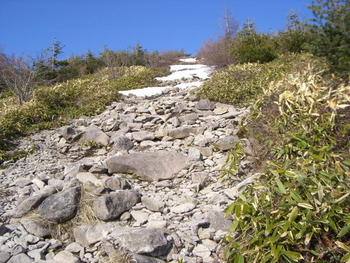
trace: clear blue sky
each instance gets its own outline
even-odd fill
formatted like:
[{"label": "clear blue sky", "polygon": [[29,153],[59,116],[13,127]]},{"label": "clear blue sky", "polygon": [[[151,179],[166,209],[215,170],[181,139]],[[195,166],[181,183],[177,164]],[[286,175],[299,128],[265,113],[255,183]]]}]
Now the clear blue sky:
[{"label": "clear blue sky", "polygon": [[[42,49],[52,43],[55,38],[65,45],[64,56],[83,54],[89,49],[96,53],[102,50],[105,45],[112,49],[125,49],[138,43],[148,50],[158,50],[183,49],[187,52],[195,54],[206,39],[215,38],[220,32],[220,24],[225,10],[225,0],[0,0],[0,48],[8,54],[27,55],[35,56],[39,54]],[[292,10],[305,17],[310,17],[310,13],[307,7],[312,0],[226,0],[235,18],[242,23],[248,18],[256,22],[259,31],[270,32],[283,29],[288,13]]]}]

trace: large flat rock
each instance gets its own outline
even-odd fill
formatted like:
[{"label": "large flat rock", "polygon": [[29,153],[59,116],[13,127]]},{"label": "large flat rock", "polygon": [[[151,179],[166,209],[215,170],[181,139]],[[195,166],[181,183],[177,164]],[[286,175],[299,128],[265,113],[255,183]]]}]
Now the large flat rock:
[{"label": "large flat rock", "polygon": [[119,229],[110,234],[110,237],[116,241],[120,247],[137,254],[154,257],[158,257],[165,256],[169,253],[172,247],[172,242],[167,239],[168,234],[164,231],[160,229],[152,228],[143,228],[139,229],[126,228],[122,229]]},{"label": "large flat rock", "polygon": [[149,152],[135,153],[112,157],[106,161],[107,167],[109,173],[128,173],[130,174],[135,173],[139,176],[140,180],[151,181],[155,181],[166,180],[174,178],[178,173],[188,165],[186,156],[179,153],[173,152],[169,152],[162,151],[158,152]]}]

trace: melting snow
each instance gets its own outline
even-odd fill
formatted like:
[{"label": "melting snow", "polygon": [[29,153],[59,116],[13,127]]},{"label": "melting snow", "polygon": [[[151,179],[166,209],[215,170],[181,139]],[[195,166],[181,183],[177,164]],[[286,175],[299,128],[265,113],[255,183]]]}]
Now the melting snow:
[{"label": "melting snow", "polygon": [[198,81],[194,82],[182,83],[175,86],[177,88],[182,89],[193,88],[193,87],[197,88],[201,86],[202,86],[203,82],[204,81]]},{"label": "melting snow", "polygon": [[125,96],[134,95],[138,97],[149,97],[157,95],[161,95],[167,89],[172,87],[168,86],[166,87],[149,87],[140,89],[128,90],[123,91],[119,91],[120,94],[125,95]]},{"label": "melting snow", "polygon": [[[175,85],[176,88],[183,89],[191,88],[195,87],[199,87],[203,84],[203,80],[208,79],[213,72],[215,67],[211,67],[201,64],[191,64],[189,65],[172,65],[170,68],[171,74],[164,77],[159,77],[155,79],[162,82],[172,81],[191,80],[193,79],[194,81],[190,82],[186,82]],[[163,94],[166,89],[171,88],[171,86],[164,87],[149,87],[140,89],[121,91],[119,93],[126,96],[130,95],[134,95],[138,97],[149,97]],[[180,59],[181,62],[188,62],[188,63],[198,61],[194,58],[187,58],[185,59]],[[196,79],[200,79],[197,82]]]},{"label": "melting snow", "polygon": [[196,63],[197,61],[197,59],[195,58],[183,58],[185,59],[180,59],[179,61],[187,63]]}]

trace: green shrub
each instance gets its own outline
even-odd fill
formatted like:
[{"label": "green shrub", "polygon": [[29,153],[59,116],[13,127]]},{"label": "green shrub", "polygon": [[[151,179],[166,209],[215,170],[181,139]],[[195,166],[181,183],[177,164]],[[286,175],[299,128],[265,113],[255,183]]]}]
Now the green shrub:
[{"label": "green shrub", "polygon": [[234,60],[238,63],[251,63],[255,62],[264,63],[269,62],[273,60],[277,57],[276,49],[272,38],[268,35],[256,32],[254,24],[246,24],[242,31],[240,31],[234,39],[232,45],[231,50],[231,54]]},{"label": "green shrub", "polygon": [[60,126],[69,118],[75,118],[84,115],[88,116],[97,114],[103,111],[107,105],[114,101],[119,99],[119,95],[118,91],[122,90],[142,88],[147,86],[156,84],[155,77],[166,73],[167,69],[152,70],[144,67],[135,67],[123,68],[124,76],[114,81],[110,81],[108,77],[104,74],[100,74],[88,75],[84,77],[57,84],[51,87],[40,87],[34,92],[32,101],[16,107],[4,108],[0,116],[0,143],[0,150],[6,148],[6,141],[18,136],[25,135],[38,130]]},{"label": "green shrub", "polygon": [[350,66],[350,2],[342,0],[316,0],[310,7],[314,15],[313,24],[311,25],[312,41],[310,41],[309,50],[314,54],[318,56],[326,57],[329,62],[332,66],[334,71],[338,72],[342,77],[349,78]]},{"label": "green shrub", "polygon": [[301,21],[298,16],[295,12],[291,12],[288,16],[288,22],[285,31],[278,33],[278,35],[273,38],[275,45],[279,52],[283,54],[288,53],[300,53],[306,51],[307,42],[308,44],[311,40],[311,36],[306,22]]},{"label": "green shrub", "polygon": [[233,104],[246,105],[253,102],[263,94],[263,89],[268,87],[271,82],[278,80],[286,74],[299,68],[306,67],[311,60],[310,55],[302,54],[304,55],[286,55],[269,63],[261,64],[257,64],[231,65],[216,73],[207,81],[199,91],[200,95],[216,101]]},{"label": "green shrub", "polygon": [[[271,153],[270,158],[262,167],[262,175],[258,181],[246,189],[233,204],[227,208],[227,214],[233,215],[232,235],[227,237],[227,255],[230,262],[348,262],[350,258],[349,238],[350,234],[350,179],[349,175],[350,165],[349,143],[342,144],[338,142],[345,136],[349,139],[348,129],[350,122],[348,113],[350,105],[350,86],[339,85],[339,80],[333,80],[324,76],[320,68],[328,69],[325,64],[309,61],[309,65],[292,71],[281,79],[263,88],[263,94],[252,107],[251,115],[246,119],[245,134],[255,135],[257,141],[261,137],[268,137],[273,143],[269,145]],[[256,129],[256,123],[263,123],[271,133],[265,134],[266,129]],[[275,110],[267,109],[275,104]]]}]

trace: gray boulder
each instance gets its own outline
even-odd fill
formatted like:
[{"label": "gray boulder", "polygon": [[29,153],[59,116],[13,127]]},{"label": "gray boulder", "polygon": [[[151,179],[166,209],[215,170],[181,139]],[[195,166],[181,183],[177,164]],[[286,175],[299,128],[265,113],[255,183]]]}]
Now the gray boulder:
[{"label": "gray boulder", "polygon": [[77,263],[81,262],[78,257],[74,256],[71,252],[67,251],[62,251],[58,253],[53,257],[54,262],[59,263]]},{"label": "gray boulder", "polygon": [[176,139],[182,139],[190,136],[197,133],[197,129],[196,128],[188,127],[178,127],[180,128],[171,129],[167,131],[167,135]]},{"label": "gray boulder", "polygon": [[43,224],[39,221],[27,218],[22,218],[20,221],[21,223],[27,231],[28,232],[36,236],[44,238],[46,237],[50,237],[51,235],[51,234],[48,228]]},{"label": "gray boulder", "polygon": [[95,225],[83,225],[75,227],[73,230],[75,241],[84,247],[88,247],[104,239],[111,233],[114,228],[114,226],[110,223],[99,223]]},{"label": "gray boulder", "polygon": [[59,131],[59,134],[65,139],[68,141],[70,141],[76,139],[80,134],[81,133],[77,133],[77,131],[71,126],[64,126],[66,127],[62,127]]},{"label": "gray boulder", "polygon": [[223,211],[215,210],[211,210],[213,211],[208,212],[207,217],[208,222],[209,220],[210,228],[212,228],[216,230],[216,231],[220,230],[225,231],[229,231],[230,228],[232,224],[232,220],[226,217]]},{"label": "gray boulder", "polygon": [[122,151],[126,151],[131,150],[134,146],[134,144],[128,137],[124,136],[119,136],[115,138],[114,139],[114,146],[113,146],[115,150]]},{"label": "gray boulder", "polygon": [[152,257],[145,256],[143,255],[135,254],[131,257],[133,258],[133,262],[138,263],[165,263],[165,261]]},{"label": "gray boulder", "polygon": [[16,255],[12,257],[11,258],[7,263],[33,263],[34,261],[29,257],[25,254],[23,253]]},{"label": "gray boulder", "polygon": [[107,160],[106,163],[109,173],[130,173],[128,174],[136,173],[139,177],[140,180],[151,181],[157,181],[171,179],[175,177],[178,172],[187,167],[187,158],[183,155],[179,153],[173,152],[159,151],[161,152],[148,152],[136,153],[113,157]]},{"label": "gray boulder", "polygon": [[146,140],[154,140],[155,136],[154,137],[154,133],[146,131],[138,131],[140,132],[136,132],[132,133],[132,135],[134,140],[140,142]]},{"label": "gray boulder", "polygon": [[236,143],[240,142],[239,138],[236,136],[227,136],[220,139],[216,142],[216,146],[219,150],[224,151],[226,151],[232,149],[236,144]]},{"label": "gray boulder", "polygon": [[120,190],[131,189],[131,186],[129,182],[124,178],[118,176],[114,176],[109,178],[105,181],[105,188],[106,188],[113,191]]},{"label": "gray boulder", "polygon": [[215,103],[210,101],[211,100],[206,99],[202,99],[200,100],[199,100],[196,106],[197,109],[200,110],[214,110],[215,108]]},{"label": "gray boulder", "polygon": [[140,196],[137,191],[131,190],[120,190],[115,193],[108,194],[101,197],[94,201],[93,208],[96,215],[99,219],[106,221],[116,219],[124,212],[130,209],[137,203],[140,201]]},{"label": "gray boulder", "polygon": [[50,186],[45,188],[36,194],[27,198],[15,208],[12,212],[12,216],[17,218],[23,216],[33,209],[34,209],[40,205],[47,197],[57,192],[57,191],[54,187],[50,187]]},{"label": "gray boulder", "polygon": [[115,231],[110,235],[114,238],[121,248],[124,248],[134,253],[153,257],[157,257],[166,256],[170,251],[172,247],[172,242],[168,241],[167,233],[160,229],[151,228],[135,229],[127,229],[127,228],[123,231]]},{"label": "gray boulder", "polygon": [[47,219],[59,223],[66,222],[74,217],[77,211],[80,199],[81,193],[81,186],[76,187],[68,189],[50,196],[42,202],[42,203],[38,208],[38,212],[41,218]]},{"label": "gray boulder", "polygon": [[107,146],[109,143],[109,136],[104,133],[101,129],[94,125],[92,125],[85,131],[81,139],[81,142],[84,143],[92,142],[100,144],[104,146]]},{"label": "gray boulder", "polygon": [[1,252],[0,250],[0,263],[4,263],[8,262],[9,258],[10,260],[11,254],[7,252]]}]

